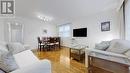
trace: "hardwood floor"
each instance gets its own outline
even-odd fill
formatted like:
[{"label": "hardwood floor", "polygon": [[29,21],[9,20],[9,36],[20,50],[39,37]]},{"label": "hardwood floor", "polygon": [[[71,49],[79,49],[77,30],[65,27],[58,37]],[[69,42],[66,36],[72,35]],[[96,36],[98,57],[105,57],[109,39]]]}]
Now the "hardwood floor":
[{"label": "hardwood floor", "polygon": [[87,69],[84,64],[78,62],[74,60],[71,60],[69,57],[69,49],[67,48],[63,48],[62,46],[62,49],[55,51],[41,51],[43,52],[38,51],[34,51],[34,53],[40,60],[45,59],[49,59],[51,61],[52,65],[52,73],[88,73],[87,70]]}]

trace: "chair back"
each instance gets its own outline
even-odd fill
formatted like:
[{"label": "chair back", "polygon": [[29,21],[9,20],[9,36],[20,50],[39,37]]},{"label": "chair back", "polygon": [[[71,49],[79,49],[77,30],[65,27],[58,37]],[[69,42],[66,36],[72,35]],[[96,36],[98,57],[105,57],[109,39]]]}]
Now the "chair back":
[{"label": "chair back", "polygon": [[50,38],[48,37],[43,37],[42,40],[44,44],[45,42],[45,44],[49,43]]},{"label": "chair back", "polygon": [[60,37],[56,37],[55,41],[58,42],[60,42]]},{"label": "chair back", "polygon": [[50,38],[50,43],[55,43],[55,38],[51,37]]},{"label": "chair back", "polygon": [[39,39],[41,38],[39,36],[37,39],[39,44],[40,43],[41,45],[42,41]]}]

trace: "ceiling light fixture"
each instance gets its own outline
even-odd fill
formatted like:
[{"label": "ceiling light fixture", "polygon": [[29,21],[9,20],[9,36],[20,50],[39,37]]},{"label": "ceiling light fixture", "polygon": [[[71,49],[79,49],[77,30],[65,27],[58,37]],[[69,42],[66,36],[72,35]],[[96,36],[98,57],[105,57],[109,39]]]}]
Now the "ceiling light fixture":
[{"label": "ceiling light fixture", "polygon": [[48,16],[42,15],[37,15],[39,16],[37,17],[45,22],[51,21],[53,18]]}]

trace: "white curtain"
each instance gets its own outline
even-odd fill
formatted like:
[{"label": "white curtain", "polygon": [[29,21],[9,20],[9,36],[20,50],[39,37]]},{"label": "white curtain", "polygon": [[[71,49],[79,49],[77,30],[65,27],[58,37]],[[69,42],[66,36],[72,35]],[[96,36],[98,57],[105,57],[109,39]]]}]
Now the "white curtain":
[{"label": "white curtain", "polygon": [[59,37],[61,37],[61,45],[64,46],[69,47],[71,42],[70,40],[71,38],[71,25],[73,24],[69,23],[66,23],[58,26],[59,28]]},{"label": "white curtain", "polygon": [[119,18],[120,30],[120,39],[125,39],[125,23],[124,10],[124,6],[123,3],[119,11]]},{"label": "white curtain", "polygon": [[126,0],[125,5],[125,38],[126,40],[130,40],[130,0]]}]

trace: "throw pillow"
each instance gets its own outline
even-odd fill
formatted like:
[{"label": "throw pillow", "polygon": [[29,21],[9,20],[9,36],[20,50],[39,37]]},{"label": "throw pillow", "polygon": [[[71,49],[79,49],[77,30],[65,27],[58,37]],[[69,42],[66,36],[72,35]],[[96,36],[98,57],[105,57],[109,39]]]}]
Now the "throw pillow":
[{"label": "throw pillow", "polygon": [[106,50],[110,45],[110,41],[103,41],[100,43],[95,45],[95,49],[102,50]]},{"label": "throw pillow", "polygon": [[21,43],[9,43],[8,45],[7,43],[8,49],[12,54],[16,54],[21,52],[27,49],[25,48],[24,47]]},{"label": "throw pillow", "polygon": [[111,43],[110,47],[107,49],[107,51],[121,54],[125,53],[126,51],[130,49],[130,41],[125,40],[121,40],[119,39],[117,40],[112,40]]},{"label": "throw pillow", "polygon": [[0,45],[0,50],[2,53],[6,53],[9,52],[7,48],[5,47],[7,46]]},{"label": "throw pillow", "polygon": [[[12,57],[12,53],[11,55],[8,51],[8,53],[5,53],[1,55],[0,60],[0,68],[6,72],[8,73],[17,69],[18,67],[18,65],[17,65],[15,60],[13,56]],[[0,53],[1,53],[1,52],[0,51]]]},{"label": "throw pillow", "polygon": [[125,54],[130,60],[130,50],[128,50]]},{"label": "throw pillow", "polygon": [[9,72],[14,70],[18,68],[18,67],[11,53],[7,50],[5,46],[1,45],[0,46],[0,69],[1,69],[8,73]]}]

